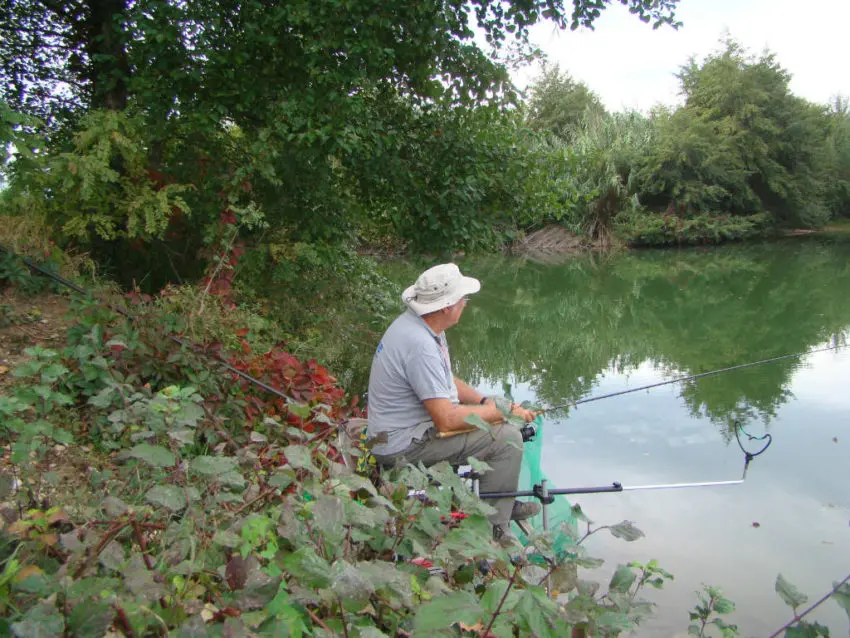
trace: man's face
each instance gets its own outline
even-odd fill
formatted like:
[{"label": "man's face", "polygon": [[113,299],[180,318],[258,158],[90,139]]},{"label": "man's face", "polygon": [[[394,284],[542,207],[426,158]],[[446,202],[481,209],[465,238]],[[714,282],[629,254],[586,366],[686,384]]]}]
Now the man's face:
[{"label": "man's face", "polygon": [[457,324],[466,306],[468,299],[467,297],[463,297],[462,299],[446,309],[448,318],[451,326]]}]

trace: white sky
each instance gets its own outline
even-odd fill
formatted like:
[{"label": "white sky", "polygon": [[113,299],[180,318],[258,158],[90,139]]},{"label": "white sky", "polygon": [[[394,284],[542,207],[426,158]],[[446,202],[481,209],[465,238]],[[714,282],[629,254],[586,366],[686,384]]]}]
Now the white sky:
[{"label": "white sky", "polygon": [[[537,25],[531,33],[533,43],[542,49],[552,64],[556,63],[599,95],[609,111],[631,108],[646,110],[658,102],[670,105],[679,103],[677,79],[672,75],[694,54],[699,62],[707,54],[717,49],[726,31],[752,54],[760,54],[766,47],[776,54],[779,64],[792,75],[791,92],[814,102],[826,103],[836,94],[850,95],[850,71],[848,67],[847,29],[850,24],[850,0],[823,0],[807,5],[797,0],[680,0],[677,17],[684,25],[677,31],[665,26],[655,30],[632,15],[616,0],[612,1],[596,22],[596,30],[559,31],[550,21]],[[539,70],[536,66],[514,72],[514,81],[523,89]]]}]

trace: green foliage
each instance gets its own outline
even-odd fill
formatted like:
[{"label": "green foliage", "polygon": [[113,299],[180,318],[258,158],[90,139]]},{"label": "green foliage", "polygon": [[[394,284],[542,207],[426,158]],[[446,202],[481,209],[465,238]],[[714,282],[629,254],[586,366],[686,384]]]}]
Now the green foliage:
[{"label": "green foliage", "polygon": [[[336,246],[374,229],[389,229],[417,249],[433,252],[496,246],[516,235],[517,226],[541,218],[547,207],[546,160],[511,119],[507,108],[515,99],[505,67],[487,56],[473,38],[476,26],[497,52],[510,43],[529,54],[528,29],[545,19],[564,27],[592,26],[603,7],[590,1],[476,2],[473,10],[455,2],[428,0],[422,3],[324,0],[277,3],[241,2],[236,12],[229,2],[176,3],[159,0],[90,4],[76,0],[63,9],[42,1],[14,7],[0,26],[0,92],[4,138],[28,128],[44,137],[31,167],[14,172],[11,203],[17,211],[46,210],[65,240],[92,240],[99,260],[110,263],[124,283],[147,280],[148,290],[197,273],[197,263],[212,258],[204,249],[220,222],[241,208],[262,211],[272,230],[291,231],[293,244]],[[675,1],[623,0],[642,21],[674,25]]]},{"label": "green foliage", "polygon": [[[795,617],[770,635],[775,636],[782,635],[789,638],[830,638],[830,629],[816,622],[813,623],[802,619],[807,615],[828,600],[835,600],[849,615],[848,602],[850,574],[841,582],[833,583],[833,590],[805,610],[798,609],[808,601],[808,597],[778,573],[775,588],[778,595],[793,611]],[[703,591],[697,593],[699,603],[689,615],[693,622],[688,629],[689,635],[701,637],[713,635],[709,630],[714,626],[723,638],[737,638],[739,634],[737,625],[727,623],[722,617],[735,611],[735,606],[733,602],[725,598],[720,590],[714,587],[704,586]]]},{"label": "green foliage", "polygon": [[773,218],[765,212],[747,216],[739,216],[702,214],[688,217],[681,217],[669,214],[637,214],[626,217],[618,224],[617,232],[627,243],[637,246],[668,246],[717,244],[729,241],[747,240],[764,236],[773,225]]},{"label": "green foliage", "polygon": [[723,638],[733,638],[739,635],[736,625],[728,623],[723,617],[735,611],[735,606],[733,602],[724,597],[720,589],[714,587],[704,586],[703,590],[697,593],[699,602],[689,616],[691,621],[698,621],[688,626],[688,634],[700,637],[706,636],[706,629],[713,626],[718,630]]},{"label": "green foliage", "polygon": [[44,455],[47,446],[50,442],[66,445],[72,442],[73,438],[70,432],[47,419],[55,409],[72,404],[72,397],[60,390],[60,378],[69,371],[59,361],[57,352],[36,347],[25,349],[25,354],[33,358],[12,373],[15,378],[31,379],[31,382],[17,387],[11,396],[0,396],[0,412],[4,417],[0,437],[11,442],[11,461],[16,464],[26,464],[31,457],[38,458]]},{"label": "green foliage", "polygon": [[826,146],[824,151],[827,156],[827,164],[834,168],[827,184],[826,204],[834,217],[850,217],[850,101],[847,97],[837,96],[827,112],[827,120],[828,124]]},{"label": "green foliage", "polygon": [[147,149],[139,131],[141,121],[126,114],[107,111],[90,113],[81,122],[82,129],[75,134],[73,150],[51,156],[42,156],[42,164],[15,183],[16,193],[9,203],[12,208],[30,214],[34,211],[43,211],[50,222],[58,225],[65,236],[89,241],[95,238],[110,240],[120,237],[125,239],[162,237],[175,210],[188,215],[188,206],[181,196],[187,187],[176,184],[157,184],[149,174]]},{"label": "green foliage", "polygon": [[672,113],[658,110],[654,113],[655,135],[654,143],[648,147],[646,155],[635,159],[634,186],[647,206],[654,203],[662,207],[666,206],[674,212],[726,210],[733,212],[759,209],[760,202],[749,189],[747,181],[754,171],[748,168],[744,160],[737,151],[734,137],[723,133],[720,125],[697,116],[692,110],[681,108]]},{"label": "green foliage", "polygon": [[[604,595],[578,585],[577,566],[602,564],[588,556],[573,528],[561,530],[573,542],[569,553],[555,553],[553,533],[539,534],[531,541],[533,560],[518,557],[493,543],[487,504],[474,496],[446,462],[430,468],[408,466],[383,475],[380,490],[338,462],[322,403],[290,404],[304,419],[297,429],[275,419],[221,421],[216,399],[188,385],[153,384],[127,369],[138,355],[156,352],[130,339],[104,338],[117,327],[82,313],[83,324],[64,358],[56,351],[33,349],[14,375],[19,381],[13,396],[0,398],[8,425],[0,436],[12,445],[15,471],[29,487],[15,496],[30,509],[3,532],[14,550],[1,558],[0,603],[17,636],[69,630],[78,635],[102,636],[111,629],[143,635],[165,631],[227,633],[235,627],[250,628],[255,635],[279,635],[283,625],[317,633],[320,626],[364,636],[415,631],[469,630],[479,625],[499,635],[528,630],[542,636],[562,635],[578,624],[614,636],[646,615],[650,607],[636,596],[641,586],[668,575],[655,564],[622,566]],[[59,424],[106,419],[112,426],[112,457],[95,456],[92,474],[59,482],[48,477],[57,462],[44,457],[55,441],[73,449],[104,444],[95,429],[69,431]],[[630,542],[642,535],[629,522],[603,528]],[[52,481],[47,508],[38,484]],[[101,370],[98,387],[84,361]],[[423,490],[424,499],[407,498],[408,488]],[[558,588],[561,603],[548,594],[543,584]],[[39,426],[39,440],[18,426]],[[411,560],[427,556],[433,571]],[[69,397],[58,389],[71,386],[79,393]],[[238,384],[227,401],[239,401]],[[466,517],[447,516],[457,506]]]},{"label": "green foliage", "polygon": [[605,111],[600,99],[584,83],[574,81],[568,73],[561,71],[558,65],[551,67],[544,65],[540,75],[530,86],[530,96],[527,104],[529,125],[535,130],[549,132],[567,142],[573,141],[587,122],[591,122],[603,116]]},{"label": "green foliage", "polygon": [[756,59],[747,55],[740,45],[728,39],[720,51],[707,57],[701,65],[692,59],[678,74],[686,100],[683,108],[672,116],[661,120],[658,144],[647,157],[638,174],[644,191],[653,198],[665,197],[673,211],[705,212],[719,207],[734,214],[771,211],[781,223],[816,227],[827,221],[832,213],[825,195],[836,165],[827,152],[827,119],[824,109],[792,95],[788,87],[790,77],[769,52]]},{"label": "green foliage", "polygon": [[565,181],[565,197],[572,197],[574,204],[564,219],[564,223],[575,230],[605,245],[609,244],[617,215],[635,213],[641,209],[631,187],[632,168],[652,143],[654,133],[651,121],[640,113],[628,113],[606,114],[586,120],[571,144],[563,143],[564,150],[574,158],[571,164],[571,169]]}]

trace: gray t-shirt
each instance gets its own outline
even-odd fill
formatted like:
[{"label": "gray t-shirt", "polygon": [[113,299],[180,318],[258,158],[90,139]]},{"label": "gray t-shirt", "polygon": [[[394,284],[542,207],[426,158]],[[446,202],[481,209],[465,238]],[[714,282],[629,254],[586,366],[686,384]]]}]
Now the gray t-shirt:
[{"label": "gray t-shirt", "polygon": [[437,335],[424,320],[408,309],[394,320],[383,336],[376,350],[371,367],[368,394],[368,419],[367,438],[373,438],[382,433],[386,433],[387,443],[377,443],[371,450],[373,454],[381,456],[396,454],[407,449],[414,439],[421,439],[424,433],[433,425],[430,415],[422,403],[425,399],[446,398],[457,404],[458,394],[452,371],[448,347],[444,333]]}]

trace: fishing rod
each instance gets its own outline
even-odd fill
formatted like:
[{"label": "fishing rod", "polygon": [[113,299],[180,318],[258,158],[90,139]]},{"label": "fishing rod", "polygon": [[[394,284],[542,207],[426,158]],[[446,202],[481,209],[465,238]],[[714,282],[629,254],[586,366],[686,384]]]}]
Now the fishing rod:
[{"label": "fishing rod", "polygon": [[582,404],[618,396],[662,386],[681,382],[685,382],[718,374],[783,360],[846,347],[847,344],[837,344],[831,346],[800,353],[785,355],[710,371],[654,383],[634,388],[627,389],[587,398],[537,410],[541,414],[570,407],[576,407]]},{"label": "fishing rod", "polygon": [[[750,463],[753,459],[762,454],[769,448],[773,440],[770,432],[760,436],[750,435],[736,420],[734,427],[736,440],[745,457],[741,478],[732,480],[641,485],[628,486],[616,481],[610,484],[598,486],[548,489],[547,480],[543,479],[530,490],[523,490],[512,492],[478,492],[477,474],[471,473],[466,477],[473,479],[475,492],[482,499],[529,497],[537,498],[541,504],[543,530],[548,530],[548,506],[554,502],[555,496],[564,495],[594,494],[667,489],[685,489],[689,488],[731,486],[744,483]],[[758,451],[749,451],[741,441],[741,433],[745,434],[749,440],[766,441]],[[528,534],[527,526],[520,525],[521,529]]]},{"label": "fishing rod", "polygon": [[[616,481],[608,485],[588,487],[560,488],[543,491],[543,486],[535,485],[533,489],[513,492],[480,492],[479,497],[487,499],[492,499],[512,497],[535,497],[541,500],[557,495],[588,494],[651,490],[738,485],[745,481],[749,465],[752,460],[766,451],[772,442],[772,437],[769,433],[759,436],[749,434],[736,421],[735,426],[735,434],[738,444],[745,456],[744,468],[740,479],[719,481],[626,486]],[[741,431],[751,440],[766,441],[759,451],[752,452],[746,449],[741,441],[740,435]]]}]

